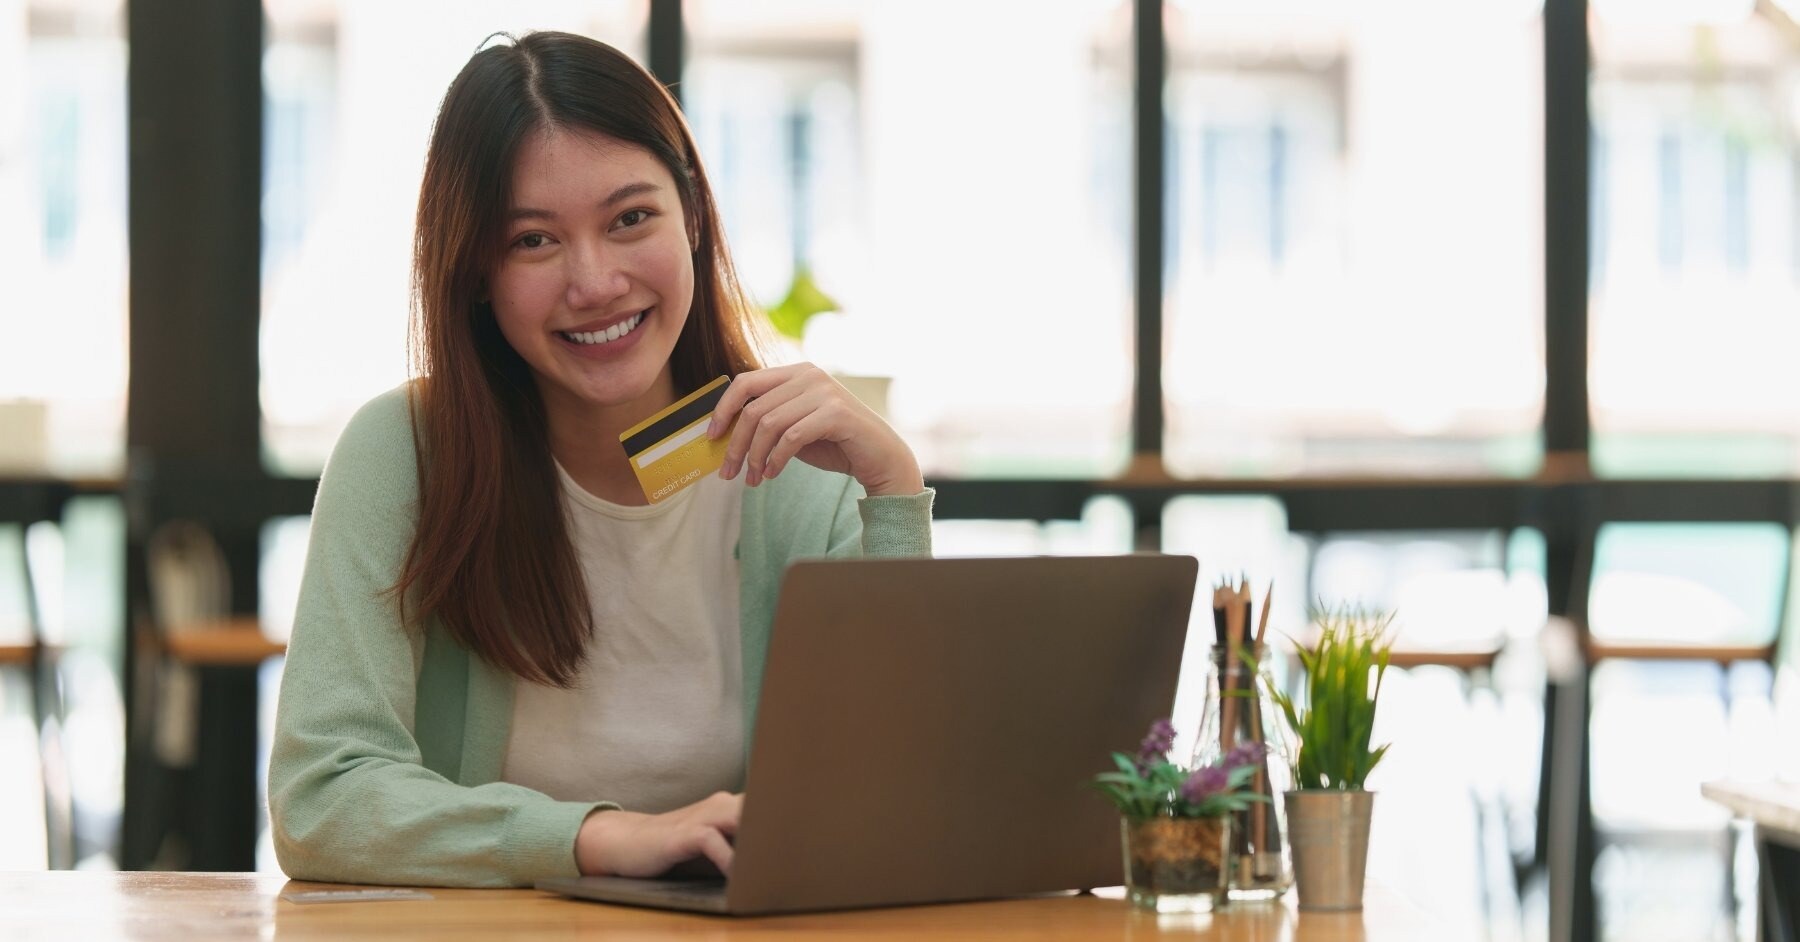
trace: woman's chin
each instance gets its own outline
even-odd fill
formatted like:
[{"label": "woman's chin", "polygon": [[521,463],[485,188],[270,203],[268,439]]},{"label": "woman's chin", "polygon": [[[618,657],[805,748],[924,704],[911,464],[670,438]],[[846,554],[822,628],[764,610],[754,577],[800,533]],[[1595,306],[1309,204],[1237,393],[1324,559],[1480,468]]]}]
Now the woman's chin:
[{"label": "woman's chin", "polygon": [[587,411],[607,411],[642,405],[653,399],[648,407],[653,411],[673,401],[672,383],[662,371],[642,376],[627,376],[613,375],[588,381],[564,389],[565,395],[560,397],[569,405]]}]

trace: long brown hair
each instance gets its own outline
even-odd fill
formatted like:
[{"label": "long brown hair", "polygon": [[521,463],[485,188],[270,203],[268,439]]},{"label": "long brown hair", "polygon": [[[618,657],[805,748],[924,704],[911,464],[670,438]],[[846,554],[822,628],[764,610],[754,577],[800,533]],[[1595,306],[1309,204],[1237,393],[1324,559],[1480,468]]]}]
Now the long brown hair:
[{"label": "long brown hair", "polygon": [[416,630],[435,617],[455,639],[481,658],[526,680],[562,686],[573,683],[595,628],[581,575],[567,531],[541,397],[528,366],[503,338],[484,294],[486,280],[500,256],[515,153],[526,136],[543,128],[585,129],[646,149],[663,164],[677,184],[694,254],[695,284],[692,308],[669,361],[678,395],[722,373],[732,375],[758,367],[757,339],[726,248],[714,199],[690,131],[668,91],[631,59],[604,43],[567,33],[539,32],[476,52],[451,84],[433,127],[418,207],[414,245],[411,409],[417,442],[420,495],[417,524],[395,592],[405,622]]}]

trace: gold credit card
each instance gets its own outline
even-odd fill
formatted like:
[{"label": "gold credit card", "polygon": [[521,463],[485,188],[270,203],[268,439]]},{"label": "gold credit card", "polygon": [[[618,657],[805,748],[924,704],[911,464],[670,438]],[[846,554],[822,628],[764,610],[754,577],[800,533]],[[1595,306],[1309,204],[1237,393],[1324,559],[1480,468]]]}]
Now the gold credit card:
[{"label": "gold credit card", "polygon": [[721,376],[621,434],[620,439],[646,497],[652,504],[667,499],[722,466],[730,439],[729,432],[714,440],[705,433],[716,406],[729,384],[728,376]]}]

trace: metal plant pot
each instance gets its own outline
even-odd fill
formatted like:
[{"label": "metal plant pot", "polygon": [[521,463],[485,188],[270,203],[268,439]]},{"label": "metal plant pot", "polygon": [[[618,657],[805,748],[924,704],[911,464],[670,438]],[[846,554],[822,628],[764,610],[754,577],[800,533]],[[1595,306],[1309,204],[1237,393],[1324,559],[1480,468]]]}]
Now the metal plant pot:
[{"label": "metal plant pot", "polygon": [[1361,910],[1372,809],[1373,791],[1300,790],[1284,792],[1289,840],[1299,906],[1303,910]]}]

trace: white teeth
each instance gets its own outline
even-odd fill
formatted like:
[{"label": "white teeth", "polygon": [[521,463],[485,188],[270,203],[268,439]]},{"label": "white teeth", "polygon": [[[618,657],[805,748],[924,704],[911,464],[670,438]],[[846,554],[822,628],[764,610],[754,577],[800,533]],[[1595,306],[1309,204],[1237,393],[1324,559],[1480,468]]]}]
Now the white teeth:
[{"label": "white teeth", "polygon": [[605,330],[576,333],[563,331],[562,336],[577,343],[588,345],[613,342],[631,333],[642,321],[645,315],[642,311],[628,320],[615,324]]}]

